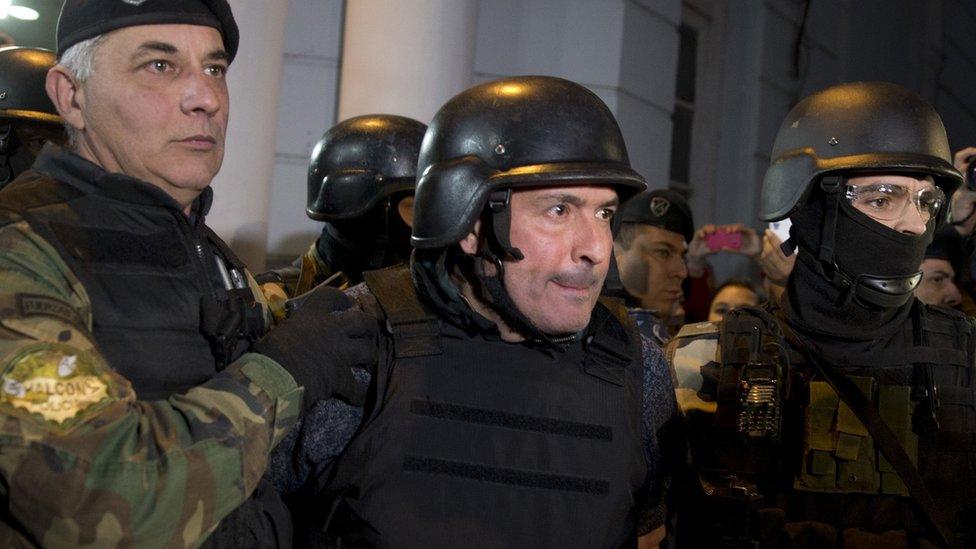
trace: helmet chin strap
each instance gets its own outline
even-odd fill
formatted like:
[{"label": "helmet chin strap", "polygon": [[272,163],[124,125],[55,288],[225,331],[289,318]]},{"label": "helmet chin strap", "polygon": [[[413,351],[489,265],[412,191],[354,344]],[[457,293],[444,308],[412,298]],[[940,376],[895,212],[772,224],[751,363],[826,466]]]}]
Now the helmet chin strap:
[{"label": "helmet chin strap", "polygon": [[826,196],[826,207],[821,232],[820,246],[816,258],[803,246],[799,246],[798,258],[827,280],[844,291],[843,303],[848,303],[856,298],[862,302],[886,309],[900,307],[909,301],[921,279],[921,272],[916,272],[906,276],[883,276],[864,273],[852,277],[837,264],[835,256],[836,234],[837,222],[844,183],[844,177],[837,175],[831,175],[823,178],[820,185]]},{"label": "helmet chin strap", "polygon": [[488,248],[495,247],[500,253],[502,258],[510,257],[518,261],[524,259],[522,252],[511,244],[510,238],[511,218],[511,189],[505,189],[492,192],[489,197],[488,206],[491,213],[490,220],[491,225],[488,237],[490,243],[495,245]]}]

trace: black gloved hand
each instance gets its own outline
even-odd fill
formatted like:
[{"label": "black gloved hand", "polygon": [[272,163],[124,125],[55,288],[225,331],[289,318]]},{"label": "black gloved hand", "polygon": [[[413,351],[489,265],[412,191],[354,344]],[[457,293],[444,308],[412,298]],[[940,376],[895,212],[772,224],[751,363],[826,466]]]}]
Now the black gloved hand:
[{"label": "black gloved hand", "polygon": [[353,305],[353,301],[340,290],[320,285],[299,298],[300,306],[291,308],[289,316],[266,336],[254,344],[253,350],[272,358],[284,367],[305,390],[303,405],[306,410],[318,401],[336,397],[359,407],[364,403],[366,390],[355,379],[350,369],[355,366],[370,367],[377,361],[377,320]]}]

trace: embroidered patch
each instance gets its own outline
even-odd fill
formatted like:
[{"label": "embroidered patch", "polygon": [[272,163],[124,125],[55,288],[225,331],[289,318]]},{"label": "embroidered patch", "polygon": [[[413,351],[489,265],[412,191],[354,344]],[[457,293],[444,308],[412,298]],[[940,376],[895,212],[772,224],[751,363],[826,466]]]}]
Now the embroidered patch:
[{"label": "embroidered patch", "polygon": [[77,417],[90,408],[109,399],[109,382],[105,372],[88,353],[64,345],[44,345],[27,349],[9,362],[0,381],[0,402],[40,415],[46,420],[60,426]]},{"label": "embroidered patch", "polygon": [[38,295],[24,294],[16,294],[16,300],[18,309],[22,317],[37,316],[47,316],[59,319],[73,325],[82,326],[84,325],[77,313],[71,306],[64,302],[50,297]]}]

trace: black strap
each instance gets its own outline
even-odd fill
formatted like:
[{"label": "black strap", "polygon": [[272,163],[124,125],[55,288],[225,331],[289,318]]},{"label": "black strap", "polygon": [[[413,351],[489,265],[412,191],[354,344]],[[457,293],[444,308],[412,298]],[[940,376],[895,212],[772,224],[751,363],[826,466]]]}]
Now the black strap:
[{"label": "black strap", "polygon": [[835,245],[836,223],[844,180],[841,176],[832,175],[824,177],[821,181],[821,187],[827,196],[827,203],[821,235],[820,250],[818,257],[819,262],[826,264],[832,264],[834,260],[833,254]]},{"label": "black strap", "polygon": [[511,244],[510,238],[511,220],[511,189],[503,189],[492,192],[489,198],[488,208],[491,213],[490,219],[491,227],[489,238],[493,238],[498,248],[497,252],[501,260],[510,257],[516,260],[524,259],[522,252]]},{"label": "black strap", "polygon": [[873,437],[882,454],[900,477],[915,500],[923,517],[928,521],[943,544],[950,547],[958,547],[959,543],[939,515],[935,502],[921,476],[896,436],[875,408],[852,380],[842,372],[822,362],[819,353],[784,322],[782,325],[789,338],[798,344],[808,363],[814,366],[819,374],[824,377],[845,404],[847,404]]},{"label": "black strap", "polygon": [[402,358],[434,355],[442,353],[440,337],[440,319],[423,306],[414,288],[411,274],[408,267],[401,265],[395,267],[363,273],[364,280],[379,303],[386,317],[387,328],[393,336],[395,357]]}]

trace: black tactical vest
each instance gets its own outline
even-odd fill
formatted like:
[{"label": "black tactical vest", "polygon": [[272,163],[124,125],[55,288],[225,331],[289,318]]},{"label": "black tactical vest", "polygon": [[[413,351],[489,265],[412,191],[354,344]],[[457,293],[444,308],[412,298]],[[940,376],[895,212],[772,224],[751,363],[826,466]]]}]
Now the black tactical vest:
[{"label": "black tactical vest", "polygon": [[246,281],[244,267],[220,239],[202,222],[202,211],[194,224],[162,190],[119,174],[106,174],[80,158],[61,151],[40,160],[36,166],[48,173],[29,169],[0,193],[0,206],[26,220],[34,231],[50,242],[87,291],[92,307],[93,335],[100,351],[111,366],[131,382],[140,400],[164,399],[205,382],[240,353],[242,327],[255,338],[264,331],[262,314]]},{"label": "black tactical vest", "polygon": [[[716,403],[715,413],[688,415],[694,465],[701,481],[702,506],[678,529],[685,542],[745,546],[756,540],[767,546],[818,545],[812,540],[834,536],[845,543],[856,543],[862,533],[903,535],[910,545],[917,538],[936,539],[898,475],[881,454],[871,436],[799,351],[799,343],[781,330],[783,320],[744,309],[727,314],[719,333],[720,363],[704,364],[702,395]],[[957,311],[916,303],[911,320],[872,351],[870,359],[850,358],[833,365],[853,380],[878,410],[914,462],[946,522],[964,544],[976,544],[976,413],[973,377],[975,339],[971,322]],[[779,413],[772,406],[755,406],[763,398],[762,385],[777,387]]]},{"label": "black tactical vest", "polygon": [[389,328],[390,358],[388,366],[379,368],[374,378],[375,400],[364,423],[339,460],[330,487],[326,545],[396,547],[617,547],[635,544],[635,509],[645,483],[646,465],[640,442],[640,352],[631,332],[603,305],[597,306],[583,344],[558,352],[469,334],[440,321],[421,305],[405,267],[365,273],[367,285],[378,301]]}]

